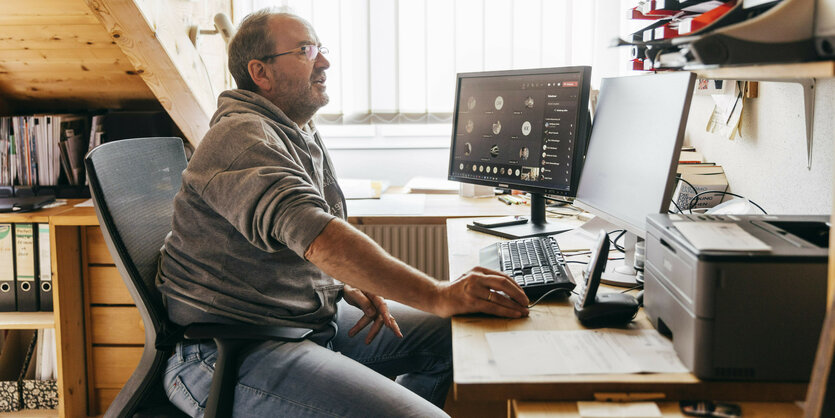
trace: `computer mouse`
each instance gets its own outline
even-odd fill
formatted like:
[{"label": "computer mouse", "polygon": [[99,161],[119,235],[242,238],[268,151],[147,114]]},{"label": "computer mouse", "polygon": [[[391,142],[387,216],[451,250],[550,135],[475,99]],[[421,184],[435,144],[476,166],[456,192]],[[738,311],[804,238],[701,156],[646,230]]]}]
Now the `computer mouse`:
[{"label": "computer mouse", "polygon": [[593,303],[584,307],[579,307],[575,304],[575,314],[582,324],[589,327],[614,326],[619,326],[624,325],[633,320],[637,314],[640,306],[636,298],[631,295],[620,293],[597,294]]}]

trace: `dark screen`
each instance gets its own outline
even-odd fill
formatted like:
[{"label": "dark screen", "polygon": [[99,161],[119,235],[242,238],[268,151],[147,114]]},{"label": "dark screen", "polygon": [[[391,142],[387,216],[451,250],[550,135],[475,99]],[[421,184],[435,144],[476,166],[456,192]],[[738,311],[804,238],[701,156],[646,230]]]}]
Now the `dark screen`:
[{"label": "dark screen", "polygon": [[450,178],[461,181],[487,184],[506,185],[514,188],[564,194],[572,191],[572,182],[579,169],[574,153],[585,153],[585,140],[578,142],[579,110],[586,114],[588,93],[582,94],[588,84],[583,71],[577,71],[541,73],[537,74],[505,72],[500,75],[485,76],[478,73],[459,76],[454,132],[451,153]]}]

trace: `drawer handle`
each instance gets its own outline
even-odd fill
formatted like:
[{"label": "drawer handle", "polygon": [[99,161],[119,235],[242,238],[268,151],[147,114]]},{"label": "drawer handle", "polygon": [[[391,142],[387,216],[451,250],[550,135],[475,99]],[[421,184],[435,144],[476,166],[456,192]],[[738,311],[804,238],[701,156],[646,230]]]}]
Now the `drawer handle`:
[{"label": "drawer handle", "polygon": [[674,254],[676,253],[676,250],[667,242],[662,238],[659,240],[661,244]]}]

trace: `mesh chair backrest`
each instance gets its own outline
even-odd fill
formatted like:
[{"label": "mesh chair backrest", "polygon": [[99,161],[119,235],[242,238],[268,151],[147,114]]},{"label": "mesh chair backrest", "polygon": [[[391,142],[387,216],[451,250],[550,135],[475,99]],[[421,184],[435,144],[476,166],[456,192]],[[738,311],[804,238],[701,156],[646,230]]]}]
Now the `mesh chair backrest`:
[{"label": "mesh chair backrest", "polygon": [[178,138],[140,138],[122,140],[104,144],[89,152],[85,159],[88,176],[97,214],[109,249],[149,330],[148,321],[152,321],[155,335],[167,322],[160,295],[155,286],[158,259],[164,239],[171,229],[174,197],[181,185],[182,171],[187,167],[182,140]]}]

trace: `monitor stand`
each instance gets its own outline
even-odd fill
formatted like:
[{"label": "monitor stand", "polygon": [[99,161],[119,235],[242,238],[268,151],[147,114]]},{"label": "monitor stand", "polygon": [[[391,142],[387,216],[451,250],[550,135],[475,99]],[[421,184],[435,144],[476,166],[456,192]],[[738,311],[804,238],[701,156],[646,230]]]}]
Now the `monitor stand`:
[{"label": "monitor stand", "polygon": [[624,239],[624,249],[625,251],[623,260],[614,260],[609,262],[609,266],[614,266],[614,269],[603,273],[601,277],[601,283],[614,286],[629,287],[636,287],[643,284],[643,274],[641,274],[634,268],[636,257],[636,247],[638,251],[639,266],[643,266],[644,253],[640,250],[643,248],[643,240],[631,232],[626,232]]},{"label": "monitor stand", "polygon": [[510,239],[515,239],[536,236],[544,236],[556,234],[571,230],[572,229],[559,224],[548,223],[546,219],[546,202],[543,194],[535,193],[531,193],[531,215],[529,221],[524,224],[496,227],[485,227],[472,224],[468,224],[467,228],[473,230]]}]

